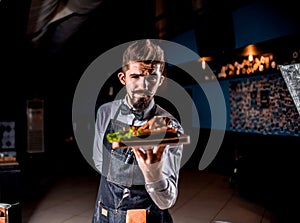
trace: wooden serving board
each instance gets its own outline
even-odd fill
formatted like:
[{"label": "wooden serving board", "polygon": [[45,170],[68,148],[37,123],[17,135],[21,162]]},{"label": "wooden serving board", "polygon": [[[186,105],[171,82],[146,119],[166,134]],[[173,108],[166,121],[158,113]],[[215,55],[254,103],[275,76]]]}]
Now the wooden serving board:
[{"label": "wooden serving board", "polygon": [[170,138],[161,138],[157,139],[153,138],[149,139],[141,139],[137,138],[130,140],[122,141],[120,142],[120,146],[117,148],[126,148],[136,146],[151,146],[168,145],[187,144],[191,143],[190,142],[190,136],[185,134],[179,135],[181,136]]}]

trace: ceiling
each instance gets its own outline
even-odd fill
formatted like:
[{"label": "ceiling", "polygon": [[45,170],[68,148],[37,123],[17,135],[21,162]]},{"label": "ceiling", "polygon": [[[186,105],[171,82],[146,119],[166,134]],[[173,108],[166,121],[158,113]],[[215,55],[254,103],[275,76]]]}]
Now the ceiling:
[{"label": "ceiling", "polygon": [[167,24],[168,28],[166,38],[171,38],[184,31],[189,28],[197,26],[200,20],[204,20],[208,25],[212,24],[215,25],[221,21],[225,17],[229,16],[235,10],[252,2],[255,2],[255,0],[234,0],[230,1],[210,0],[193,0],[189,1],[183,0],[166,0],[164,15],[167,19]]}]

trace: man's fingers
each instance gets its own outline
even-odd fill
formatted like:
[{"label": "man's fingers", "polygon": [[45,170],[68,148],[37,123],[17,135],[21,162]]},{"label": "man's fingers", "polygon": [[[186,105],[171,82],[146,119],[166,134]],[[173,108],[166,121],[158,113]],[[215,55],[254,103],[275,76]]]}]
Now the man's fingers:
[{"label": "man's fingers", "polygon": [[136,157],[139,161],[149,165],[150,164],[152,164],[161,161],[164,150],[166,146],[159,146],[154,154],[153,149],[152,147],[148,147],[144,149],[138,147],[134,147],[132,148],[134,152]]},{"label": "man's fingers", "polygon": [[146,152],[147,158],[146,159],[146,163],[149,164],[153,163],[153,149],[151,148],[147,148]]},{"label": "man's fingers", "polygon": [[167,146],[159,146],[156,152],[156,157],[157,161],[160,161],[163,153],[166,147]]},{"label": "man's fingers", "polygon": [[143,150],[139,148],[133,148],[133,150],[135,154],[135,156],[138,158],[136,159],[140,159],[145,160],[147,156]]},{"label": "man's fingers", "polygon": [[118,142],[112,142],[112,148],[114,149],[120,147],[120,143]]}]

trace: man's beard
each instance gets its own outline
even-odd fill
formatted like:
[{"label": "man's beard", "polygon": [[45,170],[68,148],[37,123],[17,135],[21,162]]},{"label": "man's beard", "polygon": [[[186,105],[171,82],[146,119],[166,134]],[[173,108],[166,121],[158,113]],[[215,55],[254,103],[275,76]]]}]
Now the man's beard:
[{"label": "man's beard", "polygon": [[138,111],[144,111],[148,106],[150,102],[149,98],[138,98],[138,100],[131,105]]}]

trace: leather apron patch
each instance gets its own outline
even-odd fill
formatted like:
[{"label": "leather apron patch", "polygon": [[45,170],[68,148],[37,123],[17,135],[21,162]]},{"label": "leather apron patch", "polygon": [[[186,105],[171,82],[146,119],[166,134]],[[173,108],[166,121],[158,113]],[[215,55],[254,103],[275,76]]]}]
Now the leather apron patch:
[{"label": "leather apron patch", "polygon": [[126,219],[126,223],[146,223],[146,209],[129,209],[131,210],[127,210]]}]

